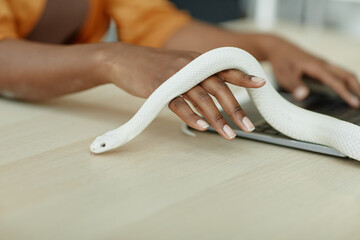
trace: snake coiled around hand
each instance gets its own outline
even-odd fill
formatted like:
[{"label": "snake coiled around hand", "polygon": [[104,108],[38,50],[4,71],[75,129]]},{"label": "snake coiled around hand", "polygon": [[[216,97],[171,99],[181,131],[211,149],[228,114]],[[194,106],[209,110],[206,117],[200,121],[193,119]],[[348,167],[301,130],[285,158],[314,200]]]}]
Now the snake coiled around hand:
[{"label": "snake coiled around hand", "polygon": [[[171,100],[180,95],[186,92],[207,78],[221,71],[231,69],[236,69],[251,75],[267,79],[266,75],[258,61],[252,55],[241,49],[232,47],[222,47],[206,52],[195,59],[184,67],[158,87],[146,101],[135,115],[127,122],[118,128],[108,132],[101,136],[97,137],[91,145],[90,150],[95,153],[102,153],[119,147],[133,139],[143,131],[156,117],[164,107],[168,105]],[[360,127],[354,124],[303,109],[285,100],[272,86],[268,80],[263,87],[259,88],[247,89],[248,94],[263,117],[271,126],[280,132],[294,139],[325,145],[334,148],[348,156],[356,160],[360,160]]]}]

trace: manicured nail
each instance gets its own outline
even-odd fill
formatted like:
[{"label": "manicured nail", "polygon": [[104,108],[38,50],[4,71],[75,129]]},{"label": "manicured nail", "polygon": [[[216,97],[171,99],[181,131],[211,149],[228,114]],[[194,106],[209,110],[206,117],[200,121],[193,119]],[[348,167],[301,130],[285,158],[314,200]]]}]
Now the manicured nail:
[{"label": "manicured nail", "polygon": [[251,78],[252,81],[258,83],[266,82],[265,81],[265,79],[259,77],[255,77],[255,76]]},{"label": "manicured nail", "polygon": [[209,124],[205,121],[201,119],[198,119],[200,120],[196,120],[198,121],[196,122],[198,126],[199,126],[203,129],[205,129],[209,127]]},{"label": "manicured nail", "polygon": [[303,86],[300,86],[298,87],[294,90],[293,95],[296,100],[300,101],[307,97],[309,93],[309,89],[307,87]]},{"label": "manicured nail", "polygon": [[236,134],[235,133],[231,128],[229,125],[225,124],[223,128],[224,131],[227,136],[231,139],[235,138]]},{"label": "manicured nail", "polygon": [[354,96],[353,95],[350,99],[351,104],[355,107],[359,107],[360,103],[358,98]]},{"label": "manicured nail", "polygon": [[248,130],[249,131],[253,131],[255,128],[253,124],[248,117],[245,116],[242,120],[243,123]]}]

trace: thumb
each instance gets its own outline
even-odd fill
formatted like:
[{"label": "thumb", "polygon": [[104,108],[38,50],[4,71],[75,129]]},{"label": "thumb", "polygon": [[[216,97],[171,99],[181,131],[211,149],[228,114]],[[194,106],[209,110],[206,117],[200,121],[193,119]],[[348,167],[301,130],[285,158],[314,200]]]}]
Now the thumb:
[{"label": "thumb", "polygon": [[304,83],[301,79],[301,74],[294,74],[293,72],[289,71],[282,71],[281,74],[275,74],[277,78],[279,85],[292,94],[292,95],[297,101],[301,101],[303,100],[309,95],[310,91],[309,89]]},{"label": "thumb", "polygon": [[293,96],[297,101],[301,101],[305,99],[309,94],[310,93],[309,89],[305,84],[301,83],[297,85],[291,92]]}]

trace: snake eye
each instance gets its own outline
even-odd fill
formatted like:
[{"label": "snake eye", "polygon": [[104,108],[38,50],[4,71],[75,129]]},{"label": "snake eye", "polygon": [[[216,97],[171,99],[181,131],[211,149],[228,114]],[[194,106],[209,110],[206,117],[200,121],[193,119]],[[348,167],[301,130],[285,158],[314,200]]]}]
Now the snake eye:
[{"label": "snake eye", "polygon": [[106,147],[106,145],[107,144],[103,143],[100,145],[102,148]]}]

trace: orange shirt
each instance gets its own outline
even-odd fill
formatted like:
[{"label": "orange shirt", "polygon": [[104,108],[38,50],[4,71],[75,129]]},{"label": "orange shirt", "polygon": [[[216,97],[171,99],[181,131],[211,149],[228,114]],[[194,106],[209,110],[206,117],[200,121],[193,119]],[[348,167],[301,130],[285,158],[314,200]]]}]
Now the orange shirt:
[{"label": "orange shirt", "polygon": [[[134,44],[156,47],[162,46],[173,33],[190,21],[191,17],[187,14],[175,8],[172,4],[165,0],[90,0],[90,9],[86,20],[77,37],[76,43],[90,43],[97,42],[101,40],[109,25],[110,19],[114,20],[117,26],[118,36],[118,40]],[[0,40],[6,38],[25,38],[32,30],[35,27],[41,16],[46,4],[46,0],[0,0]]]}]

